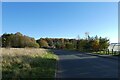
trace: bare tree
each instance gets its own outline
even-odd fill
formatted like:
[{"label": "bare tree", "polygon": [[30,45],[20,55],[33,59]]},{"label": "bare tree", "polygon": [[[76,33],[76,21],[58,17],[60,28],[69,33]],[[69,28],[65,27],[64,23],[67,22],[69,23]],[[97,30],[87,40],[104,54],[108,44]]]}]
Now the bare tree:
[{"label": "bare tree", "polygon": [[89,32],[85,32],[86,39],[88,40]]},{"label": "bare tree", "polygon": [[80,36],[78,34],[77,39],[78,40],[80,40]]}]

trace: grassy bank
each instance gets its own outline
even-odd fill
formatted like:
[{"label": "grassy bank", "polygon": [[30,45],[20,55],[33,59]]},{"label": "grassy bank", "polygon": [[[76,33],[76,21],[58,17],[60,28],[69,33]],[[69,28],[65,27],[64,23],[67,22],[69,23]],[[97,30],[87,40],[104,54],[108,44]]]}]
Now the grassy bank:
[{"label": "grassy bank", "polygon": [[38,49],[20,48],[22,49],[13,48],[7,49],[3,48],[2,51],[1,56],[2,54],[2,77],[3,79],[10,78],[13,80],[18,80],[18,78],[54,78],[55,74],[56,66],[56,62],[58,58],[56,55],[51,52],[48,51],[43,49]]}]

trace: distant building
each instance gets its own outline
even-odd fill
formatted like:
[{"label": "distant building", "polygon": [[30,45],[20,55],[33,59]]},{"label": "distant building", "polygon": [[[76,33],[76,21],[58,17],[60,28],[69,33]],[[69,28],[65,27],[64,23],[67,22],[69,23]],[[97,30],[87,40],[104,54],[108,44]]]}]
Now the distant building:
[{"label": "distant building", "polygon": [[108,48],[110,52],[111,51],[112,51],[113,48],[113,51],[120,51],[120,43],[111,43]]}]

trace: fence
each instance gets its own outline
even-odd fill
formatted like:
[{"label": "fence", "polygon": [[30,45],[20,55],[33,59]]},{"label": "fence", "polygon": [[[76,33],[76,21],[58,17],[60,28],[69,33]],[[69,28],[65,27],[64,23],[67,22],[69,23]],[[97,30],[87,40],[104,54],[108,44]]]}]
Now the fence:
[{"label": "fence", "polygon": [[114,51],[112,48],[111,52],[108,48],[107,50],[104,50],[103,53],[109,55],[120,55],[120,51]]},{"label": "fence", "polygon": [[111,43],[107,50],[105,50],[105,54],[114,54],[112,55],[120,54],[120,43]]}]

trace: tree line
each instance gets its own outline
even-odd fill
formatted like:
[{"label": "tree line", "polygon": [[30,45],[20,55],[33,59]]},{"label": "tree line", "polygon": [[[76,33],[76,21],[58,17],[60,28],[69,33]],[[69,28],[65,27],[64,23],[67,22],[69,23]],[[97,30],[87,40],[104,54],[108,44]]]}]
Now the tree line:
[{"label": "tree line", "polygon": [[91,37],[88,35],[86,39],[74,39],[58,38],[42,38],[35,40],[34,38],[24,35],[19,32],[18,32],[14,34],[10,33],[12,34],[9,34],[5,33],[0,37],[2,41],[2,45],[0,46],[5,47],[21,48],[29,47],[36,48],[49,48],[64,49],[76,50],[85,51],[95,51],[104,50],[108,48],[109,44],[109,39],[96,36],[95,37]]},{"label": "tree line", "polygon": [[38,42],[37,44],[35,39],[28,36],[24,35],[19,32],[18,32],[14,34],[10,33],[12,34],[8,34],[6,33],[1,36],[2,40],[2,47],[7,47],[20,48],[31,47],[38,48],[39,46]]}]

